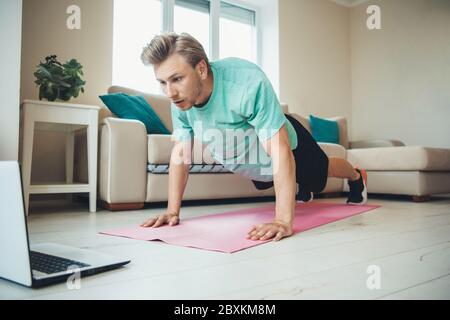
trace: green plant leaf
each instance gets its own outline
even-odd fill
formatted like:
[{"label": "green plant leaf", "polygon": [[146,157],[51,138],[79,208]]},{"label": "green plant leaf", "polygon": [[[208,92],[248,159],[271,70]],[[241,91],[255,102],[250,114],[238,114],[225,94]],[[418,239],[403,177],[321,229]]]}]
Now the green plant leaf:
[{"label": "green plant leaf", "polygon": [[33,75],[36,77],[35,84],[39,86],[39,99],[45,98],[53,102],[57,98],[67,101],[72,97],[77,97],[80,92],[84,93],[84,89],[83,86],[87,83],[80,77],[83,75],[82,66],[76,59],[71,59],[62,65],[58,60],[56,55],[50,55],[45,58],[45,63],[41,61]]}]

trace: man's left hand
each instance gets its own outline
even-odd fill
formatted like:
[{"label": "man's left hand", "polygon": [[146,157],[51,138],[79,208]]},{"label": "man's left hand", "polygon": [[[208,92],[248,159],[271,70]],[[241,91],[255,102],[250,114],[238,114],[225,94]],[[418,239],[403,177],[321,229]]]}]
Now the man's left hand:
[{"label": "man's left hand", "polygon": [[275,221],[271,223],[260,224],[255,226],[248,232],[247,238],[253,240],[267,240],[273,238],[273,241],[278,241],[283,238],[291,236],[293,234],[292,225],[283,222]]}]

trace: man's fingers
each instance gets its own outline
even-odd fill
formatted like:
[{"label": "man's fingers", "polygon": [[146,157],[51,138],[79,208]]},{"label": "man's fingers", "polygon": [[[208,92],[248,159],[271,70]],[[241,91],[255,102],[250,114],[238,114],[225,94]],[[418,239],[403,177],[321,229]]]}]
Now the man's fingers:
[{"label": "man's fingers", "polygon": [[252,240],[266,240],[272,238],[276,233],[279,229],[279,227],[271,224],[263,224],[262,225],[258,225],[255,229],[248,234],[247,238],[249,238]]},{"label": "man's fingers", "polygon": [[169,221],[169,225],[172,226],[177,225],[179,222],[179,218],[178,216],[174,216],[170,218]]},{"label": "man's fingers", "polygon": [[247,238],[250,238],[256,235],[259,231],[261,227],[262,226],[253,226],[251,230],[248,233]]},{"label": "man's fingers", "polygon": [[166,219],[165,218],[164,216],[159,216],[154,225],[152,226],[156,228],[164,224]]},{"label": "man's fingers", "polygon": [[282,231],[281,231],[277,232],[277,233],[274,239],[272,240],[274,241],[278,241],[282,239],[284,235]]},{"label": "man's fingers", "polygon": [[250,236],[250,234],[254,234],[258,232],[264,225],[265,224],[257,224],[259,225],[254,225],[248,233]]},{"label": "man's fingers", "polygon": [[259,240],[259,239],[264,233],[261,234],[262,230],[261,229],[257,229],[255,230],[254,230],[250,236],[251,236],[251,240]]},{"label": "man's fingers", "polygon": [[249,235],[254,232],[257,228],[257,227],[255,224],[248,233]]},{"label": "man's fingers", "polygon": [[256,233],[256,231],[253,231],[249,233],[248,232],[247,237],[248,239],[253,237]]},{"label": "man's fingers", "polygon": [[145,222],[141,224],[141,227],[158,227],[167,223],[171,226],[176,225],[179,223],[179,216],[174,214],[166,214],[168,213],[154,217],[150,218]]},{"label": "man's fingers", "polygon": [[140,225],[143,227],[148,227],[152,225],[153,225],[157,218],[155,217],[153,218],[151,218],[146,221]]},{"label": "man's fingers", "polygon": [[264,235],[259,239],[261,240],[265,240],[269,239],[273,237],[274,233],[272,230],[268,230],[265,235]]},{"label": "man's fingers", "polygon": [[271,232],[271,226],[269,226],[265,225],[254,231],[253,232],[251,235],[251,240],[264,240],[262,239],[270,230]]},{"label": "man's fingers", "polygon": [[255,230],[254,230],[251,235],[251,240],[258,240],[264,233],[265,235],[265,233],[264,229],[260,228],[259,228]]},{"label": "man's fingers", "polygon": [[278,241],[287,236],[290,236],[292,233],[283,225],[278,224],[274,223],[268,224],[261,224],[253,227],[249,232],[246,239],[257,240],[263,240],[261,241],[267,240],[273,238],[273,241]]}]

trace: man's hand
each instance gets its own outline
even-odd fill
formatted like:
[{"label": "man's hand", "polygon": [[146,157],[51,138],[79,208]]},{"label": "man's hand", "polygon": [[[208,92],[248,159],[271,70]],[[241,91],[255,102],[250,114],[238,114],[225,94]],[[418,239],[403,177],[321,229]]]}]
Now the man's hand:
[{"label": "man's hand", "polygon": [[149,218],[148,220],[140,225],[142,227],[159,227],[165,224],[167,224],[170,226],[174,226],[178,224],[179,222],[179,213],[167,212],[163,214],[161,214],[161,215]]},{"label": "man's hand", "polygon": [[296,186],[296,178],[295,180],[296,166],[295,159],[290,146],[289,136],[285,125],[271,138],[263,143],[264,150],[272,157],[274,183],[276,199],[275,212],[275,218],[273,223],[265,224],[254,227],[249,233],[249,237],[253,240],[266,240],[275,237],[274,240],[277,241],[284,237],[292,235],[292,222],[294,218]]},{"label": "man's hand", "polygon": [[248,232],[247,238],[253,240],[267,240],[273,238],[273,241],[278,241],[284,237],[288,237],[293,234],[292,225],[279,221],[275,221],[271,223],[260,224],[255,226]]}]

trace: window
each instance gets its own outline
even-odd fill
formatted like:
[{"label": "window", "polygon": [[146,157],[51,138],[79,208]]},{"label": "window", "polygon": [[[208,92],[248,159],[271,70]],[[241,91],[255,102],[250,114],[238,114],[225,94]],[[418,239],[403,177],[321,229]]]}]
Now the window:
[{"label": "window", "polygon": [[127,87],[146,92],[160,94],[160,86],[153,73],[153,69],[148,66],[144,66],[140,58],[143,48],[156,35],[164,31],[187,32],[201,42],[210,60],[233,56],[249,60],[257,63],[256,28],[256,11],[224,1],[213,0],[114,0],[113,43],[113,84]]},{"label": "window", "polygon": [[199,41],[204,48],[209,57],[209,1],[205,0],[176,0],[174,10],[174,32],[179,33],[185,32],[188,33]]},{"label": "window", "polygon": [[257,63],[256,52],[255,12],[223,1],[221,1],[220,6],[220,49],[219,54],[221,59],[227,57],[238,57]]},{"label": "window", "polygon": [[142,48],[156,35],[160,33],[162,20],[161,17],[161,1],[157,0],[114,0],[113,41],[113,75],[112,80],[113,84],[127,87],[146,92],[158,93],[160,87],[154,76],[152,67],[144,66],[140,59]]}]

